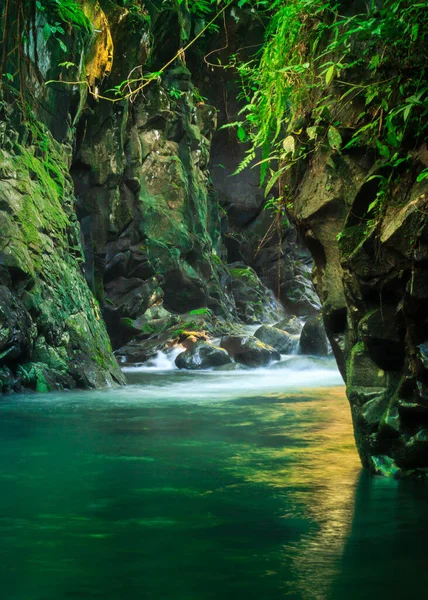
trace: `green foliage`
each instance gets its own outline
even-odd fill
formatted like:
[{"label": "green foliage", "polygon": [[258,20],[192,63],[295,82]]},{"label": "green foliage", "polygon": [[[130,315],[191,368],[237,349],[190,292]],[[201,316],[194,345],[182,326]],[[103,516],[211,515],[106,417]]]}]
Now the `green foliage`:
[{"label": "green foliage", "polygon": [[[241,120],[233,124],[252,143],[238,171],[253,163],[257,151],[261,152],[261,172],[264,183],[268,174],[267,189],[271,189],[285,172],[300,160],[306,159],[320,146],[330,147],[336,154],[359,146],[370,147],[377,155],[380,164],[386,164],[393,168],[404,164],[416,145],[422,143],[428,134],[428,86],[427,82],[428,14],[426,2],[416,2],[409,0],[385,0],[381,3],[373,1],[364,4],[364,13],[342,15],[347,3],[333,0],[283,0],[272,4],[264,11],[270,18],[263,47],[250,61],[243,63],[233,56],[230,65],[237,69],[241,84],[241,99],[246,103],[240,112]],[[418,177],[423,179],[427,176],[424,171]]]},{"label": "green foliage", "polygon": [[[92,26],[89,20],[86,16],[81,6],[77,0],[36,0],[36,7],[40,12],[44,13],[49,23],[51,22],[52,16],[58,17],[61,22],[77,29],[81,29],[91,31]],[[53,27],[60,24],[57,22]]]},{"label": "green foliage", "polygon": [[259,284],[258,283],[257,277],[254,272],[250,267],[245,267],[241,268],[233,268],[229,270],[231,276],[235,279],[244,279],[255,284]]},{"label": "green foliage", "polygon": [[[61,36],[65,36],[65,31],[63,26],[73,27],[77,32],[88,32],[92,30],[92,25],[82,9],[81,5],[75,0],[36,0],[36,9],[45,16],[46,21],[41,32],[47,42],[52,36],[58,44],[63,52],[67,52],[67,47]],[[54,20],[58,17],[59,21]]]},{"label": "green foliage", "polygon": [[179,99],[181,96],[182,92],[178,89],[174,87],[169,88],[169,92],[170,96],[174,99]]}]

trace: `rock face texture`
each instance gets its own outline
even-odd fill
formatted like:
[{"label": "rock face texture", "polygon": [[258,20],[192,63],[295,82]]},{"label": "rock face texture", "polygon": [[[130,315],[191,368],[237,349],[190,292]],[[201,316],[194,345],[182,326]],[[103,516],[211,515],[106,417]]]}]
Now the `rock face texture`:
[{"label": "rock face texture", "polygon": [[[238,139],[235,129],[221,127],[242,119],[243,102],[236,72],[232,69],[202,69],[193,58],[197,84],[202,92],[218,110],[218,128],[213,134],[211,147],[210,168],[214,190],[226,217],[223,224],[223,239],[228,263],[242,262],[254,269],[264,285],[274,293],[289,314],[306,316],[319,310],[320,304],[312,283],[312,260],[310,254],[303,244],[294,225],[290,223],[282,211],[276,210],[274,199],[278,194],[275,188],[265,197],[264,186],[261,182],[260,168],[240,168],[241,163],[246,157],[247,144]],[[241,61],[251,60],[255,46],[263,41],[264,27],[251,10],[240,10],[235,6],[230,14],[226,12],[226,24],[209,44],[209,49],[212,53],[210,60],[227,65],[231,57],[237,52]]]},{"label": "rock face texture", "polygon": [[364,465],[382,473],[395,473],[428,468],[428,370],[425,350],[428,338],[428,323],[426,311],[428,304],[428,186],[426,181],[416,182],[416,175],[422,166],[416,157],[425,155],[422,148],[415,155],[414,171],[402,179],[376,219],[367,219],[367,212],[378,191],[375,175],[367,153],[338,155],[333,152],[319,151],[304,174],[293,208],[293,215],[315,260],[315,284],[322,303],[323,317],[334,354],[346,383],[355,429],[356,442]]},{"label": "rock face texture", "polygon": [[[312,260],[300,241],[299,233],[315,262],[314,279],[329,340],[346,384],[362,463],[383,474],[428,469],[428,225],[428,184],[415,178],[428,161],[426,145],[413,149],[413,167],[398,179],[391,196],[374,218],[367,216],[378,197],[380,176],[388,176],[388,164],[376,166],[370,152],[354,148],[340,154],[321,146],[298,171],[298,184],[290,213],[299,231],[277,211],[265,211],[258,171],[241,171],[236,179],[227,176],[237,168],[246,151],[231,129],[218,130],[217,126],[234,120],[240,109],[234,75],[228,70],[209,71],[195,45],[186,55],[182,50],[198,25],[183,2],[168,11],[160,0],[128,10],[122,2],[82,0],[81,5],[92,25],[71,26],[58,33],[55,17],[37,8],[29,41],[16,54],[15,34],[5,52],[4,76],[21,70],[24,79],[3,86],[0,110],[0,391],[8,391],[25,387],[42,390],[121,383],[123,379],[111,349],[133,362],[147,359],[164,343],[194,329],[207,330],[216,322],[224,336],[226,323],[238,320],[247,323],[278,321],[277,305],[267,289],[273,289],[290,314],[309,316],[300,341],[304,351],[323,355],[329,350],[317,314],[320,305],[308,276]],[[233,336],[222,343],[237,362],[256,367],[280,358],[278,351],[255,338]],[[227,14],[228,45],[217,38],[213,48],[223,62],[246,42],[249,30],[255,41],[262,36],[250,14]],[[283,340],[300,333],[300,322],[279,321],[286,334],[264,328],[259,335],[279,349]],[[23,80],[32,103],[29,111],[20,106]],[[16,26],[13,3],[10,10],[8,27]]]},{"label": "rock face texture", "polygon": [[260,367],[267,366],[270,362],[280,360],[280,353],[273,347],[263,343],[255,337],[251,336],[227,336],[221,340],[220,346],[228,352],[229,356],[233,357],[236,362],[251,367]]},{"label": "rock face texture", "polygon": [[[123,360],[145,360],[182,329],[191,329],[198,325],[194,312],[205,310],[203,326],[213,320],[259,322],[277,318],[277,306],[256,273],[244,262],[227,269],[228,253],[224,244],[224,213],[209,174],[210,145],[217,123],[217,109],[199,99],[185,57],[178,52],[196,24],[184,5],[173,10],[156,1],[129,11],[118,2],[85,0],[80,3],[88,20],[59,30],[55,29],[62,17],[55,6],[34,11],[30,45],[20,48],[27,58],[23,62],[12,43],[3,70],[23,73],[6,88],[1,106],[0,207],[1,238],[0,257],[0,379],[3,392],[24,386],[41,390],[76,386],[93,386],[123,381],[109,343]],[[15,7],[11,6],[3,26],[8,28],[7,39],[17,37]],[[12,106],[18,93],[31,95],[31,114]],[[134,95],[144,73],[161,69],[155,79]],[[115,97],[114,89],[131,77],[139,81],[127,85],[123,98]]]},{"label": "rock face texture", "polygon": [[323,356],[328,356],[328,343],[321,313],[313,316],[311,316],[306,322],[303,327],[300,338],[300,353],[305,354]]},{"label": "rock face texture", "polygon": [[[61,15],[39,7],[28,16],[32,36],[25,41],[21,36],[22,16],[15,11],[26,9],[17,3],[9,3],[1,24],[3,42],[2,79],[14,82],[1,87],[0,99],[0,391],[19,390],[22,386],[41,391],[76,387],[95,387],[125,382],[114,356],[99,305],[88,287],[83,274],[84,255],[80,237],[80,228],[76,213],[76,201],[70,171],[75,140],[75,126],[80,117],[87,98],[87,85],[60,88],[63,76],[61,64],[66,55],[76,60],[70,63],[77,78],[87,79],[89,86],[101,80],[111,69],[112,40],[106,24],[106,16],[96,2],[82,2],[82,6],[100,34],[97,38],[90,34],[89,20],[77,28],[57,29]],[[53,85],[44,85],[47,80],[55,81]]]},{"label": "rock face texture", "polygon": [[0,107],[2,120],[0,168],[0,391],[18,390],[21,385],[41,391],[79,386],[90,387],[123,382],[123,377],[112,353],[110,343],[98,305],[87,286],[81,271],[83,256],[79,238],[79,228],[74,211],[73,186],[67,170],[69,158],[64,147],[56,143],[49,131],[43,132],[43,138],[50,146],[46,152],[40,144],[40,138],[32,139],[32,132],[21,123],[19,130],[11,123],[8,106],[4,103]]},{"label": "rock face texture", "polygon": [[293,354],[299,342],[299,337],[291,334],[285,331],[283,331],[275,327],[270,327],[263,324],[253,335],[263,343],[273,347],[279,352],[285,354]]},{"label": "rock face texture", "polygon": [[181,369],[197,370],[223,366],[233,363],[225,350],[202,341],[198,341],[189,349],[178,355],[175,361],[176,366]]}]

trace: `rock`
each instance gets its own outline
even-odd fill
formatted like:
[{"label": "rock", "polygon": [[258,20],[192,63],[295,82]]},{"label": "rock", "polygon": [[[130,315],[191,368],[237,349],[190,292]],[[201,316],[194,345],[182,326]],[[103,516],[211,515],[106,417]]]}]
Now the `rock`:
[{"label": "rock", "polygon": [[378,425],[382,419],[388,406],[388,401],[385,397],[383,393],[371,399],[364,404],[361,411],[361,415],[365,422],[368,426],[374,425]]},{"label": "rock", "polygon": [[376,474],[388,477],[397,477],[400,473],[400,469],[391,457],[384,455],[376,455],[370,457],[371,468]]},{"label": "rock", "polygon": [[5,393],[13,391],[18,391],[20,387],[19,379],[14,376],[10,368],[6,366],[0,366],[0,393]]},{"label": "rock", "polygon": [[203,281],[199,278],[192,276],[185,272],[183,268],[178,267],[165,273],[165,282],[163,286],[164,292],[164,302],[168,309],[181,313],[184,313],[202,306],[206,306],[208,299],[207,289]]},{"label": "rock", "polygon": [[186,350],[190,350],[194,345],[200,341],[207,341],[208,337],[205,333],[201,332],[193,331],[184,331],[178,336],[178,341]]},{"label": "rock", "polygon": [[248,266],[239,263],[235,265],[229,265],[229,270],[232,281],[232,292],[235,300],[238,317],[245,323],[257,323],[271,321],[279,316],[277,313],[279,306],[271,291],[263,285],[255,271]]},{"label": "rock", "polygon": [[215,371],[234,371],[239,369],[240,368],[238,364],[233,362],[217,367],[214,368]]},{"label": "rock", "polygon": [[372,310],[363,317],[359,324],[359,333],[367,348],[369,355],[376,364],[383,369],[390,370],[398,370],[404,361],[404,338],[403,331],[398,328],[396,310],[392,307],[385,306],[381,308]]},{"label": "rock", "polygon": [[425,467],[427,466],[428,446],[428,429],[421,429],[406,441],[402,453],[398,455],[396,460],[398,465],[405,468]]},{"label": "rock", "polygon": [[188,350],[178,355],[175,361],[176,366],[180,369],[188,369],[192,370],[205,369],[215,367],[220,367],[232,363],[232,362],[226,350],[212,345],[204,341],[198,341]]},{"label": "rock", "polygon": [[328,342],[322,319],[322,315],[320,314],[312,316],[308,319],[303,327],[300,339],[300,353],[305,354],[324,356],[328,356]]},{"label": "rock", "polygon": [[255,337],[265,344],[272,347],[279,352],[283,354],[292,354],[296,348],[299,342],[299,337],[295,335],[294,336],[277,328],[263,325],[254,333]]},{"label": "rock", "polygon": [[30,350],[34,333],[34,329],[30,315],[23,305],[11,292],[6,286],[0,284],[0,360],[4,362],[9,362],[14,361],[24,355],[28,354]]},{"label": "rock", "polygon": [[379,433],[382,438],[387,438],[396,437],[400,435],[402,423],[401,422],[398,404],[389,402],[391,403],[388,408],[383,415],[382,420],[380,424]]},{"label": "rock", "polygon": [[295,316],[291,316],[284,319],[274,324],[274,327],[281,330],[293,335],[297,335],[301,333],[303,325],[299,319]]},{"label": "rock", "polygon": [[158,279],[154,277],[147,281],[136,278],[128,278],[120,277],[109,282],[105,287],[105,297],[109,304],[120,308],[120,315],[126,317],[135,318],[141,315],[151,306],[159,302],[162,298],[162,292],[160,288]]},{"label": "rock", "polygon": [[115,354],[119,362],[122,366],[126,364],[142,364],[155,357],[158,350],[158,347],[162,345],[159,340],[153,341],[148,341],[140,338],[136,338],[116,350]]},{"label": "rock", "polygon": [[[0,254],[0,364],[11,368],[15,383],[8,377],[4,391],[21,387],[49,390],[75,387],[79,377],[73,366],[76,361],[90,361],[104,383],[112,384],[124,380],[111,350],[110,341],[97,304],[82,273],[83,258],[72,181],[69,173],[71,149],[68,143],[60,144],[46,127],[40,122],[46,149],[42,153],[30,131],[24,143],[8,152],[4,148],[0,156],[0,170],[6,180],[0,186],[0,230],[3,243]],[[68,132],[70,120],[64,113],[63,124]],[[44,106],[48,115],[53,107],[48,103]],[[21,116],[15,111],[14,122],[18,122]],[[27,84],[31,87],[31,75]],[[27,127],[21,122],[21,130]]]},{"label": "rock", "polygon": [[[70,374],[48,367],[45,363],[30,362],[20,364],[17,369],[17,374],[24,384],[26,386],[38,392],[47,392],[55,390],[74,389],[76,386],[76,380]],[[94,372],[99,372],[94,364]],[[87,385],[81,387],[92,387]]]},{"label": "rock", "polygon": [[220,346],[226,350],[233,357],[236,362],[252,367],[267,366],[271,361],[280,360],[280,353],[272,347],[263,343],[255,337],[251,336],[228,336],[222,339]]}]

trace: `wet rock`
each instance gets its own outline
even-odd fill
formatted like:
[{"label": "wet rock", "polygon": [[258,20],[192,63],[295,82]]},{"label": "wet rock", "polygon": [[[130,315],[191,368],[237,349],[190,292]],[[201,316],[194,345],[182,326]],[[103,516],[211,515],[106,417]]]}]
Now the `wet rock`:
[{"label": "wet rock", "polygon": [[400,469],[392,458],[386,455],[376,455],[371,457],[370,461],[372,470],[377,474],[382,476],[393,477],[399,476],[400,473]]},{"label": "wet rock", "polygon": [[280,360],[280,353],[272,347],[263,343],[255,337],[251,336],[227,336],[221,340],[220,346],[225,349],[236,362],[252,367],[266,366],[273,361]]},{"label": "wet rock", "polygon": [[379,435],[383,438],[387,438],[396,437],[400,435],[402,427],[402,423],[399,412],[399,407],[395,401],[391,401],[388,407],[384,413],[381,420],[379,430]]},{"label": "wet rock", "polygon": [[175,361],[176,366],[180,369],[188,369],[193,370],[204,369],[226,365],[232,362],[226,350],[215,346],[213,346],[204,341],[198,341],[188,350],[178,355]]},{"label": "wet rock", "polygon": [[121,365],[130,364],[142,364],[155,357],[159,346],[162,346],[162,342],[158,339],[152,341],[152,340],[137,338],[131,340],[126,344],[114,351],[118,360]]},{"label": "wet rock", "polygon": [[297,335],[301,333],[303,326],[302,322],[296,316],[292,316],[284,319],[274,324],[274,327],[281,330],[293,335]]},{"label": "wet rock", "polygon": [[388,401],[383,394],[378,395],[364,404],[361,411],[361,415],[365,422],[368,426],[374,425],[378,425],[384,416],[386,409],[388,405]]},{"label": "wet rock", "polygon": [[328,356],[328,342],[321,314],[312,316],[308,319],[303,327],[300,339],[300,353],[305,354],[324,356]]},{"label": "wet rock", "polygon": [[267,345],[272,347],[279,352],[283,354],[290,354],[294,352],[299,342],[299,337],[286,332],[274,327],[263,325],[255,332],[254,336]]},{"label": "wet rock", "polygon": [[214,368],[215,371],[234,371],[239,369],[240,368],[238,363],[230,362],[232,363],[230,363],[217,367]]},{"label": "wet rock", "polygon": [[406,441],[403,451],[398,454],[397,459],[397,464],[404,468],[411,468],[426,467],[428,452],[428,429],[423,428],[418,431]]}]

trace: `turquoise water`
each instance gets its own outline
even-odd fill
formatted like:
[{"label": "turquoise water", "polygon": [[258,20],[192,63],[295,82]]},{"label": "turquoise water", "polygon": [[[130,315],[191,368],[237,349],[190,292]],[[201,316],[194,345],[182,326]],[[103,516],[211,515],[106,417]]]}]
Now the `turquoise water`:
[{"label": "turquoise water", "polygon": [[427,586],[428,490],[424,484],[373,478],[361,471],[353,441],[349,410],[337,372],[328,362],[311,364],[296,360],[277,369],[232,373],[186,373],[139,370],[128,372],[131,385],[121,390],[3,397],[0,402],[0,598],[10,600],[136,600],[291,599],[295,600],[425,598]]}]

